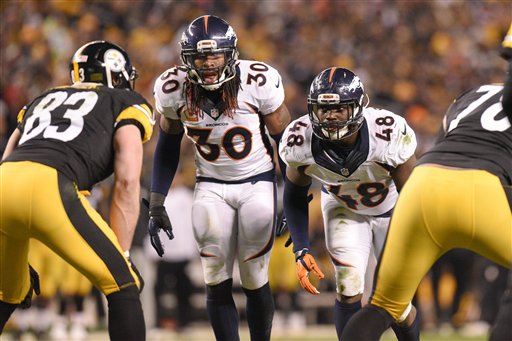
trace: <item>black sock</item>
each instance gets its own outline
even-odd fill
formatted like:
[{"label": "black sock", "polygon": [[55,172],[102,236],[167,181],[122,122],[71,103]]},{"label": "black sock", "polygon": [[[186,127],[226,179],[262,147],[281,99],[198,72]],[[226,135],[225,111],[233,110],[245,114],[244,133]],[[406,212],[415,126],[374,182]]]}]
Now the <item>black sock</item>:
[{"label": "black sock", "polygon": [[247,297],[246,310],[251,339],[253,341],[265,341],[270,340],[274,310],[274,302],[268,281],[265,285],[260,288],[255,290],[243,289]]},{"label": "black sock", "polygon": [[509,286],[506,290],[501,299],[500,304],[499,310],[496,318],[491,329],[489,340],[492,341],[499,341],[512,340],[512,330],[510,327],[512,319],[512,271],[509,277]]},{"label": "black sock", "polygon": [[340,340],[345,341],[379,341],[382,335],[391,325],[394,321],[390,314],[388,313],[382,308],[368,304],[355,314],[354,314],[345,327]]},{"label": "black sock", "polygon": [[337,335],[339,339],[342,334],[344,328],[348,321],[355,313],[361,309],[361,300],[354,303],[342,303],[336,298],[334,308],[334,319]]},{"label": "black sock", "polygon": [[145,340],[145,324],[138,288],[135,286],[131,286],[120,291],[106,296],[108,303],[108,325],[110,340],[113,341],[141,341]]},{"label": "black sock", "polygon": [[75,305],[76,311],[81,312],[84,310],[84,296],[79,295],[75,295],[74,294],[73,299]]},{"label": "black sock", "polygon": [[398,341],[420,341],[420,332],[419,313],[417,313],[413,322],[411,326],[400,326],[394,322],[391,326],[397,337]]},{"label": "black sock", "polygon": [[238,314],[232,295],[232,279],[229,279],[219,284],[210,286],[207,286],[207,311],[215,336],[218,341],[239,341],[238,328]]},{"label": "black sock", "polygon": [[0,301],[0,336],[6,323],[9,319],[11,315],[17,307],[19,305],[15,304],[11,304]]}]

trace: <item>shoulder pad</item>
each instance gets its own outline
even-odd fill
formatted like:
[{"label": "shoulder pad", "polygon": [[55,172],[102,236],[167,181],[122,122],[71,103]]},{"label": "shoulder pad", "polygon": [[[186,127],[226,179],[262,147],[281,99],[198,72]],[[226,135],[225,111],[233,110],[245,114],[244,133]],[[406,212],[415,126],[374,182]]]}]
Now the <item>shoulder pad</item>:
[{"label": "shoulder pad", "polygon": [[176,66],[169,69],[162,73],[155,81],[153,93],[155,101],[155,108],[158,112],[166,117],[173,119],[179,119],[178,110],[182,107],[186,105],[186,100],[183,94],[183,88],[186,81],[186,72],[180,67]]},{"label": "shoulder pad", "polygon": [[301,167],[299,166],[310,164],[312,156],[311,151],[311,141],[312,131],[310,121],[308,115],[304,115],[290,123],[285,130],[279,145],[279,154],[283,161],[289,166],[296,168]]}]

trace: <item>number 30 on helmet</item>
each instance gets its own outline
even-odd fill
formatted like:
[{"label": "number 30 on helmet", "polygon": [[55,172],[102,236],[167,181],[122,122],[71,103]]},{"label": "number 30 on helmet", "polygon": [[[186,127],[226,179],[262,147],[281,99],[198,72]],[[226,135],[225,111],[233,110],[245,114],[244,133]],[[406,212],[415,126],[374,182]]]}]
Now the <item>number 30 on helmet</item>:
[{"label": "number 30 on helmet", "polygon": [[84,45],[77,50],[73,56],[70,65],[71,77],[72,83],[87,82],[101,83],[111,88],[116,88],[134,90],[135,84],[135,80],[138,76],[136,70],[132,65],[128,54],[118,45],[105,41],[93,41]]}]

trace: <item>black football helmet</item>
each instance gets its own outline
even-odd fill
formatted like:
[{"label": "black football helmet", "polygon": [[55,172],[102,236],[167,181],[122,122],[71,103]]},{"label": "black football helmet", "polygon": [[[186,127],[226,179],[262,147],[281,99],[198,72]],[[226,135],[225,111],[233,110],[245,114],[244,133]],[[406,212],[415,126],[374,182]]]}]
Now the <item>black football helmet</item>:
[{"label": "black football helmet", "polygon": [[105,41],[93,41],[84,45],[77,50],[73,56],[70,64],[71,78],[73,84],[79,82],[90,82],[101,83],[111,88],[116,88],[134,90],[135,84],[135,80],[138,76],[136,70],[132,65],[129,57],[125,50],[115,44]]},{"label": "black football helmet", "polygon": [[[307,100],[308,106],[308,111],[314,134],[321,139],[332,141],[338,141],[355,133],[359,130],[363,122],[363,108],[369,103],[363,104],[364,97],[367,97],[364,91],[363,85],[358,76],[348,69],[336,67],[332,67],[324,70],[316,76],[311,85]],[[320,121],[318,114],[318,109],[338,109],[343,107],[347,107],[349,114],[347,121]]]},{"label": "black football helmet", "polygon": [[[238,58],[237,41],[237,37],[235,32],[229,24],[221,18],[211,15],[206,15],[197,18],[190,24],[184,32],[180,41],[181,51],[181,58],[187,69],[188,79],[193,83],[198,84],[207,90],[216,90],[224,83],[234,78],[236,74],[235,63]],[[194,64],[194,60],[202,55],[215,53],[224,53],[225,64],[217,68],[196,68]],[[217,71],[219,76],[217,82],[210,84],[206,84],[203,77],[204,72]]]}]

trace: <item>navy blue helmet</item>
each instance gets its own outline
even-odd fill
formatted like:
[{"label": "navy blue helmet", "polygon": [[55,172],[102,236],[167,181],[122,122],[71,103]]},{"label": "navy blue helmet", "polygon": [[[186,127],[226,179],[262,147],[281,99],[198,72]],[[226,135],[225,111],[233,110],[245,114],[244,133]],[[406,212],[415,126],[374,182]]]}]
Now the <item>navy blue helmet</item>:
[{"label": "navy blue helmet", "polygon": [[[311,121],[314,134],[324,140],[337,141],[347,137],[357,132],[360,128],[363,122],[363,108],[367,105],[363,105],[363,100],[366,95],[364,91],[363,85],[358,76],[348,69],[336,67],[332,67],[324,70],[315,77],[311,85],[307,100],[308,106],[308,113]],[[339,109],[343,107],[347,109],[349,114],[348,119],[343,121],[320,121],[318,114],[319,109],[329,110],[330,109]]]},{"label": "navy blue helmet", "polygon": [[119,88],[123,89],[134,90],[134,83],[138,75],[131,63],[128,54],[118,45],[105,41],[93,41],[84,45],[77,50],[73,56],[70,65],[71,79],[73,84],[79,82],[90,82],[101,83],[111,88]]},{"label": "navy blue helmet", "polygon": [[[198,84],[207,90],[216,90],[224,83],[234,78],[236,74],[235,63],[238,57],[237,42],[237,37],[235,32],[231,26],[221,18],[211,15],[206,15],[197,18],[190,24],[184,32],[180,41],[181,51],[181,58],[187,69],[188,79],[193,83]],[[207,54],[216,54],[223,53],[225,62],[222,66],[210,69],[202,68],[196,68],[194,64],[194,60]],[[212,84],[205,84],[204,79],[204,72],[217,71],[219,76],[217,81]]]}]

